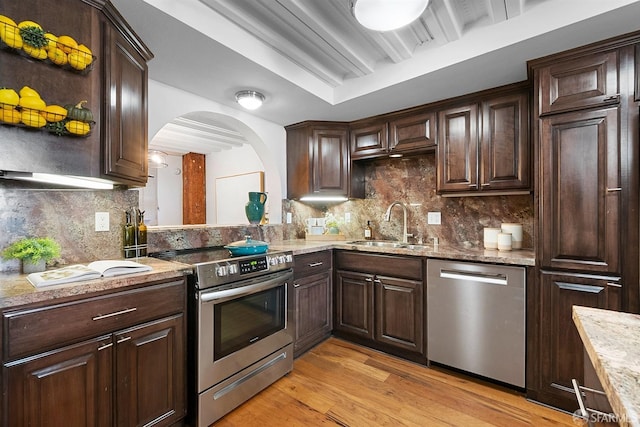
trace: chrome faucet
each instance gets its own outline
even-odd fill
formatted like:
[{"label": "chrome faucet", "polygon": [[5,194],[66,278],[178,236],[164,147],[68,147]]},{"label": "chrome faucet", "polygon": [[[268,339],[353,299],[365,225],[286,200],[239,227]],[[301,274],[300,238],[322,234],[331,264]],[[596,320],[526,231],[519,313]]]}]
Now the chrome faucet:
[{"label": "chrome faucet", "polygon": [[396,205],[402,206],[403,212],[403,236],[402,243],[408,243],[408,237],[413,237],[413,234],[407,234],[407,211],[406,206],[402,203],[398,201],[394,201],[388,208],[385,214],[384,219],[386,221],[390,221],[390,217],[392,208]]}]

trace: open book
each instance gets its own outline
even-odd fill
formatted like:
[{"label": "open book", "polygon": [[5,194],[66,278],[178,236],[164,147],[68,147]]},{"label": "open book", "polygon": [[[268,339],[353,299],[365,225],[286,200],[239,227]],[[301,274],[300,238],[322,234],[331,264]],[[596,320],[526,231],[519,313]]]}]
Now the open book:
[{"label": "open book", "polygon": [[66,266],[58,269],[35,273],[32,273],[27,276],[28,281],[36,287],[41,287],[72,282],[119,275],[149,271],[153,269],[150,266],[127,260],[102,260],[93,262],[87,265],[78,264]]}]

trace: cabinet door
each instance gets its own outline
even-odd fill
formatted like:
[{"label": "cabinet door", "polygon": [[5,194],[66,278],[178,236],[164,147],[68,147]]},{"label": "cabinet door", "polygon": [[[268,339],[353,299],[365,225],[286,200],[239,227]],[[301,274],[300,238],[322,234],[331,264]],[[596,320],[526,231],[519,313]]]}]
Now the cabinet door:
[{"label": "cabinet door", "polygon": [[423,337],[424,332],[423,299],[423,283],[419,281],[407,280],[382,276],[374,277],[376,309],[376,320],[375,339],[380,342],[411,351],[424,354]]},{"label": "cabinet door", "polygon": [[113,352],[111,336],[104,336],[99,338],[20,360],[5,364],[3,370],[7,389],[5,395],[6,410],[5,417],[8,426],[15,427],[63,427],[107,427],[112,425],[112,357]]},{"label": "cabinet door", "polygon": [[293,284],[292,297],[293,316],[294,356],[298,356],[328,336],[331,332],[332,327],[331,278],[331,269],[312,276],[296,279]]},{"label": "cabinet door", "polygon": [[427,151],[436,147],[436,116],[435,112],[429,112],[410,116],[403,118],[394,120],[389,123],[389,153],[417,153]]},{"label": "cabinet door", "polygon": [[541,272],[540,330],[538,334],[540,341],[540,349],[539,360],[535,361],[540,367],[541,388],[539,392],[546,397],[545,402],[569,411],[573,411],[577,408],[573,392],[571,379],[576,378],[580,384],[584,384],[583,370],[584,362],[583,345],[572,319],[572,306],[576,305],[606,309],[617,309],[620,305],[620,296],[618,278],[594,277]]},{"label": "cabinet door", "polygon": [[144,185],[147,181],[148,172],[147,149],[147,65],[145,60],[130,44],[125,37],[105,22],[103,26],[105,57],[105,88],[104,114],[102,120],[104,163],[104,173],[108,176],[113,176],[135,185]]},{"label": "cabinet door", "polygon": [[349,149],[346,129],[316,129],[312,131],[313,151],[313,158],[312,162],[313,178],[313,193],[317,194],[348,195],[349,157]]},{"label": "cabinet door", "polygon": [[185,416],[186,386],[185,378],[186,364],[184,326],[184,316],[181,314],[121,331],[115,334],[116,346],[115,384],[116,390],[116,426],[148,426],[153,425],[164,426],[171,425]]},{"label": "cabinet door", "polygon": [[567,113],[541,119],[541,211],[541,234],[540,238],[542,250],[541,262],[543,267],[610,273],[619,273],[620,237],[619,217],[621,201],[620,174],[620,158],[618,134],[619,108],[609,108],[590,112]]},{"label": "cabinet door", "polygon": [[480,190],[521,190],[530,189],[530,159],[528,94],[524,92],[507,95],[482,102],[482,119],[480,169]]},{"label": "cabinet door", "polygon": [[387,151],[387,142],[388,126],[386,122],[382,123],[371,123],[366,122],[353,124],[350,129],[350,143],[351,159],[367,158],[386,155]]},{"label": "cabinet door", "polygon": [[373,277],[370,275],[359,273],[343,271],[338,271],[336,275],[336,284],[335,288],[336,300],[336,315],[335,328],[336,330],[371,339],[374,337],[373,310]]},{"label": "cabinet door", "polygon": [[439,113],[439,144],[437,150],[438,155],[437,174],[437,192],[447,192],[474,191],[478,189],[478,137],[477,126],[478,106],[474,105],[466,106],[444,110]]},{"label": "cabinet door", "polygon": [[619,93],[618,72],[618,51],[611,51],[593,54],[581,58],[565,61],[559,61],[547,67],[541,68],[538,76],[540,84],[539,94],[540,116],[549,113],[567,111],[612,102],[617,102]]}]

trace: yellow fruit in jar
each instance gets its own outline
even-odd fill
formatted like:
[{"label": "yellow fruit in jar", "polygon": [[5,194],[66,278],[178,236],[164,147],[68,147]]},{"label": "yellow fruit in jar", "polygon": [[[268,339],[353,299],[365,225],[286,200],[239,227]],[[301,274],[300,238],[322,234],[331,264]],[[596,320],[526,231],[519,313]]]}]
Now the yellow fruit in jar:
[{"label": "yellow fruit in jar", "polygon": [[42,29],[42,27],[37,23],[33,21],[27,20],[23,21],[22,21],[18,24],[18,28],[37,27],[35,28]]},{"label": "yellow fruit in jar", "polygon": [[66,64],[67,62],[67,54],[66,54],[60,49],[56,47],[54,48],[50,48],[48,52],[48,58],[55,64],[61,66]]},{"label": "yellow fruit in jar", "polygon": [[42,60],[47,58],[47,53],[45,49],[43,48],[39,48],[31,46],[25,43],[23,46],[23,50],[32,57],[37,59]]},{"label": "yellow fruit in jar", "polygon": [[44,36],[47,41],[47,46],[46,44],[45,49],[50,50],[57,48],[57,43],[58,37],[51,33],[45,33]]},{"label": "yellow fruit in jar", "polygon": [[64,51],[64,52],[68,54],[72,52],[73,50],[77,50],[78,46],[77,42],[71,37],[69,36],[63,35],[58,37],[57,42],[57,47]]},{"label": "yellow fruit in jar", "polygon": [[17,24],[10,18],[4,15],[0,15],[0,28],[3,28],[4,25],[7,24],[10,26],[17,27]]},{"label": "yellow fruit in jar", "polygon": [[87,63],[84,60],[81,54],[77,53],[78,52],[76,49],[75,51],[69,54],[68,57],[68,64],[73,68],[77,70],[83,70],[87,67]]},{"label": "yellow fruit in jar", "polygon": [[59,105],[48,105],[41,113],[47,122],[52,122],[50,123],[58,122],[65,119],[67,116],[67,110],[63,107]]},{"label": "yellow fruit in jar", "polygon": [[89,124],[87,123],[76,120],[71,120],[65,124],[65,128],[71,133],[77,135],[84,135],[88,134],[91,129]]},{"label": "yellow fruit in jar", "polygon": [[19,111],[14,108],[0,108],[0,121],[8,123],[15,124],[20,123],[21,119],[21,115]]},{"label": "yellow fruit in jar", "polygon": [[26,110],[27,109],[42,111],[46,108],[46,104],[43,100],[38,97],[32,96],[24,96],[26,97],[21,97],[19,102],[19,106]]},{"label": "yellow fruit in jar", "polygon": [[93,61],[92,52],[90,49],[83,44],[79,44],[78,47],[77,52],[80,58],[85,62],[86,66],[90,65]]},{"label": "yellow fruit in jar", "polygon": [[19,32],[19,28],[12,26],[7,25],[3,25],[0,29],[0,39],[8,46],[12,48],[19,49],[24,45],[23,40]]},{"label": "yellow fruit in jar", "polygon": [[19,97],[28,97],[30,96],[40,98],[40,96],[38,92],[28,86],[24,86],[20,89],[19,93]]},{"label": "yellow fruit in jar", "polygon": [[19,96],[15,90],[8,88],[0,88],[0,106],[14,107],[18,105],[19,101]]},{"label": "yellow fruit in jar", "polygon": [[27,126],[34,127],[42,127],[46,125],[46,121],[43,116],[34,110],[24,109],[21,114],[21,122]]}]

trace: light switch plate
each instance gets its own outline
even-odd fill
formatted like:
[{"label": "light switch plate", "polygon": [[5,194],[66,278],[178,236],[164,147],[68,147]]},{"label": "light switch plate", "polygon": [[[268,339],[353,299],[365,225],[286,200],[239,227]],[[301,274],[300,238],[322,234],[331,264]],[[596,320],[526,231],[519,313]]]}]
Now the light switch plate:
[{"label": "light switch plate", "polygon": [[345,223],[350,223],[351,221],[351,216],[350,212],[346,212],[345,215]]},{"label": "light switch plate", "polygon": [[286,222],[287,224],[291,224],[292,222],[292,214],[291,212],[287,212],[286,215]]},{"label": "light switch plate", "polygon": [[441,212],[428,212],[427,219],[427,223],[433,225],[440,225],[441,223]]},{"label": "light switch plate", "polygon": [[95,231],[109,231],[109,212],[96,212],[95,215]]}]

